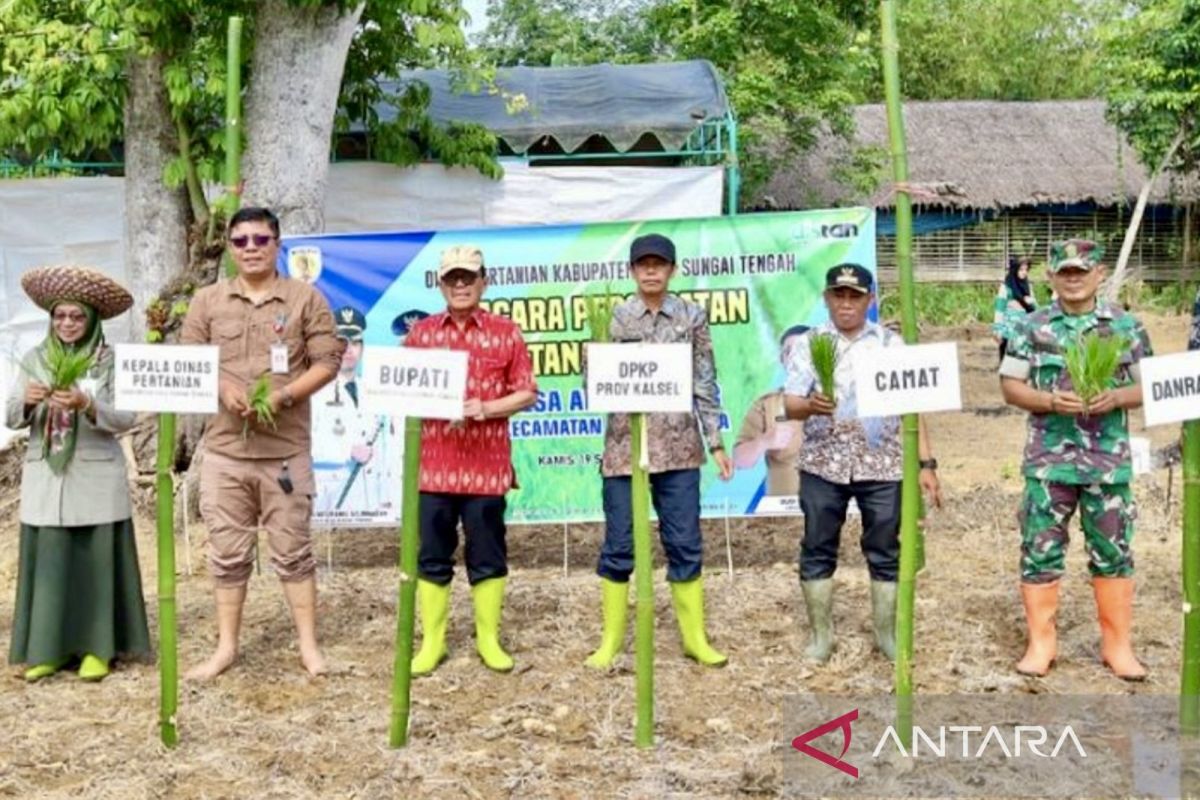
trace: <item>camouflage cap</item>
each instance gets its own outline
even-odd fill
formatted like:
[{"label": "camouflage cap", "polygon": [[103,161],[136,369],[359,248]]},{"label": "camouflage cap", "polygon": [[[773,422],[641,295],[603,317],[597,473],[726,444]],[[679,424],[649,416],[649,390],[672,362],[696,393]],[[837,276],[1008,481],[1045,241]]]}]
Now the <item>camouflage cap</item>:
[{"label": "camouflage cap", "polygon": [[1049,264],[1049,272],[1055,273],[1064,268],[1071,267],[1090,270],[1098,266],[1104,254],[1104,247],[1094,241],[1083,239],[1070,239],[1054,243],[1051,248]]}]

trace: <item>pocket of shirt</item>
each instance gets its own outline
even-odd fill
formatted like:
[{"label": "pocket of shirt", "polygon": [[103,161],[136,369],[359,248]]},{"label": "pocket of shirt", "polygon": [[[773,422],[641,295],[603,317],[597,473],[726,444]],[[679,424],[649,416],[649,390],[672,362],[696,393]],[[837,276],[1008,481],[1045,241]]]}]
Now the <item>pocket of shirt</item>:
[{"label": "pocket of shirt", "polygon": [[1044,391],[1059,387],[1062,376],[1066,373],[1065,358],[1061,352],[1055,352],[1035,347],[1030,358],[1031,374],[1034,378],[1034,387]]},{"label": "pocket of shirt", "polygon": [[243,335],[245,329],[244,324],[241,320],[226,318],[218,318],[211,321],[211,334],[213,340],[228,340],[237,338]]}]

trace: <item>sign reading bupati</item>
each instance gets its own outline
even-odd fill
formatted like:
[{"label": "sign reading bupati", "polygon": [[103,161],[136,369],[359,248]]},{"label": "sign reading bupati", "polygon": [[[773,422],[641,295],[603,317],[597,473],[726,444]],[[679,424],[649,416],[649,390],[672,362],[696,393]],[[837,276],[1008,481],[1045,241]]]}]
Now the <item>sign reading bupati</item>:
[{"label": "sign reading bupati", "polygon": [[468,355],[465,351],[399,347],[369,346],[364,349],[363,364],[364,407],[370,412],[383,415],[455,420],[461,419],[466,386]]},{"label": "sign reading bupati", "polygon": [[219,347],[211,345],[116,344],[114,348],[115,357],[114,388],[116,408],[123,411],[212,414],[218,412]]},{"label": "sign reading bupati", "polygon": [[854,364],[859,417],[877,417],[962,409],[959,369],[956,343],[948,342],[879,349],[857,356]]},{"label": "sign reading bupati", "polygon": [[589,343],[587,347],[587,393],[589,409],[594,412],[636,413],[641,412],[690,412],[693,408],[691,344],[645,344],[635,343],[609,344]]},{"label": "sign reading bupati", "polygon": [[1200,418],[1200,350],[1143,359],[1140,363],[1144,418],[1147,426],[1173,423]]}]

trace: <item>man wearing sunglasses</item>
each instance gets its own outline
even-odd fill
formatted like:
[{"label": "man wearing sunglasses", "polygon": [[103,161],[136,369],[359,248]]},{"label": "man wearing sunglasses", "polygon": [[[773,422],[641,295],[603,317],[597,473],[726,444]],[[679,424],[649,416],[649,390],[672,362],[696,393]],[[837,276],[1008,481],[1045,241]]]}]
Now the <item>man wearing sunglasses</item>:
[{"label": "man wearing sunglasses", "polygon": [[442,254],[437,274],[447,310],[414,322],[403,344],[409,347],[460,350],[469,353],[467,385],[462,421],[424,420],[420,468],[420,540],[418,590],[423,630],[422,646],[412,662],[413,675],[430,674],[448,656],[445,641],[458,526],[461,521],[465,538],[464,555],[474,608],[477,652],[487,667],[498,672],[512,671],[515,662],[500,644],[499,629],[507,571],[504,512],[506,492],[518,485],[512,464],[508,417],[534,404],[537,392],[530,355],[516,323],[483,310],[479,304],[487,284],[482,251],[471,245],[449,247]]},{"label": "man wearing sunglasses", "polygon": [[[296,629],[302,665],[314,677],[326,670],[316,639],[316,583],[310,529],[314,483],[311,454],[311,421],[309,397],[336,377],[345,343],[336,336],[334,318],[324,297],[312,285],[277,274],[280,222],[268,209],[247,207],[234,214],[229,225],[229,250],[238,276],[198,290],[183,323],[182,344],[216,344],[220,350],[220,408],[203,435],[201,477],[201,510],[209,532],[209,562],[215,585],[218,643],[210,659],[188,672],[189,679],[211,680],[236,661],[242,613],[259,527],[267,530],[271,561],[281,581]],[[265,401],[273,419],[261,414],[253,400],[255,385],[265,381],[270,387]]]}]

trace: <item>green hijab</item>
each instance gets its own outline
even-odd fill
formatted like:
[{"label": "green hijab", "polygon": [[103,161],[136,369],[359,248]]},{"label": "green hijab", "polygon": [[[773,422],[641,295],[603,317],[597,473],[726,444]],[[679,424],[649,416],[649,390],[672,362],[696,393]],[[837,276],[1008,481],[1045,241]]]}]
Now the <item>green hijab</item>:
[{"label": "green hijab", "polygon": [[[92,358],[94,369],[96,359],[104,344],[103,330],[96,309],[89,305],[75,300],[56,300],[50,310],[51,318],[47,337],[36,349],[39,363],[48,384],[52,373],[50,362],[61,353],[87,352]],[[73,458],[78,430],[78,411],[52,411],[47,402],[39,405],[35,421],[43,427],[43,455],[54,474],[61,476]],[[61,341],[54,329],[53,316],[55,309],[64,302],[82,308],[87,318],[85,332],[75,344],[67,344]]]}]

